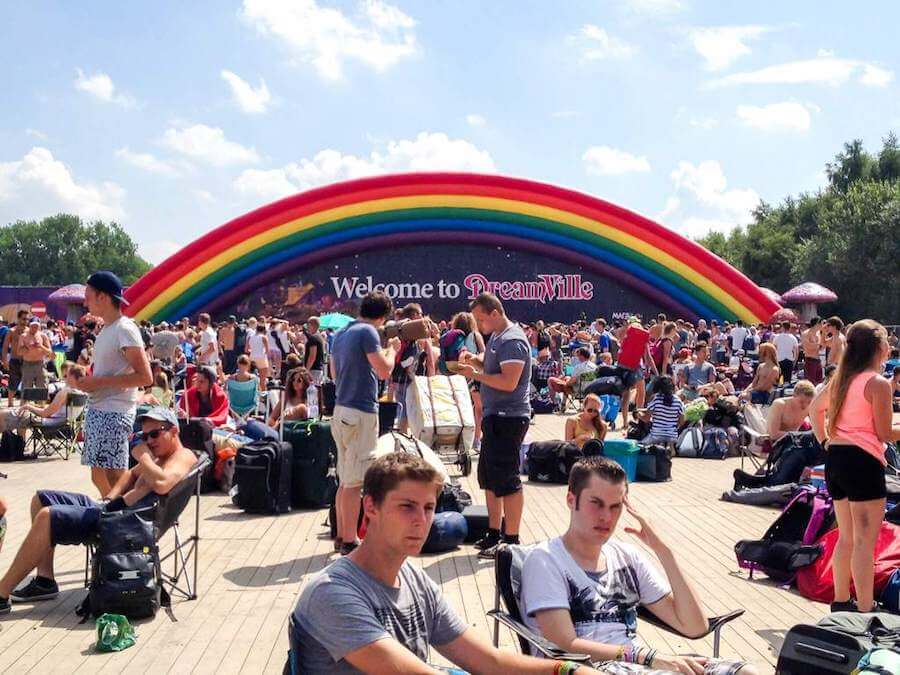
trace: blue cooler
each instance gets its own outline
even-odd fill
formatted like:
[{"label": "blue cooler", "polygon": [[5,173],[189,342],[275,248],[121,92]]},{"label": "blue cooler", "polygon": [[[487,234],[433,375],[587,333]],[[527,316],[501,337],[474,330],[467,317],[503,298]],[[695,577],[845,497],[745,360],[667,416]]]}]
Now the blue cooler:
[{"label": "blue cooler", "polygon": [[603,456],[610,458],[620,464],[626,473],[629,482],[636,481],[637,468],[639,452],[639,447],[636,440],[628,439],[613,439],[604,441],[603,450]]}]

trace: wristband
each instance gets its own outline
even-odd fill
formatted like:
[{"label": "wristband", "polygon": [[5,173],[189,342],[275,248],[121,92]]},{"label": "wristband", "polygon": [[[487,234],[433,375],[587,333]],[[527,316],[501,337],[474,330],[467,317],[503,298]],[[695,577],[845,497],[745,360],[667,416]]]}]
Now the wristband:
[{"label": "wristband", "polygon": [[652,668],[653,662],[657,653],[657,649],[651,649],[646,657],[644,665],[648,668]]},{"label": "wristband", "polygon": [[614,660],[618,662],[619,661],[623,661],[624,659],[625,647],[624,645],[619,647],[615,655]]},{"label": "wristband", "polygon": [[577,670],[579,666],[575,663],[571,661],[563,661],[558,664],[556,669],[559,675],[569,675]]}]

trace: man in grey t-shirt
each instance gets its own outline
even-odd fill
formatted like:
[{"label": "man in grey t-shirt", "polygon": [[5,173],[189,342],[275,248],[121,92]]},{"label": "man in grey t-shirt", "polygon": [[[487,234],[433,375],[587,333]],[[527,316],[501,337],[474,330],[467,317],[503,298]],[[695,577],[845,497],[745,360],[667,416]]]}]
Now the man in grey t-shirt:
[{"label": "man in grey t-shirt", "polygon": [[470,308],[482,333],[492,335],[481,357],[464,351],[459,358],[459,374],[479,382],[483,408],[481,453],[478,464],[478,485],[485,490],[489,521],[488,533],[474,545],[481,550],[480,557],[493,558],[500,540],[500,527],[505,515],[504,543],[517,544],[524,502],[519,471],[519,454],[530,420],[529,382],[531,374],[531,346],[522,329],[507,318],[500,300],[492,294],[482,293],[471,303]]},{"label": "man in grey t-shirt", "polygon": [[679,376],[681,380],[682,396],[686,401],[694,400],[698,395],[699,387],[715,382],[715,368],[712,363],[708,362],[709,350],[706,342],[698,342],[694,350],[694,362],[681,370]]},{"label": "man in grey t-shirt", "polygon": [[[467,671],[498,673],[557,673],[560,663],[498,650],[479,637],[445,601],[439,588],[419,566],[410,564],[406,558],[419,554],[430,529],[442,479],[436,470],[419,456],[401,452],[383,456],[373,462],[365,474],[363,506],[368,525],[365,539],[355,550],[312,577],[304,587],[293,613],[293,642],[299,647],[291,653],[292,671],[309,675],[378,672],[437,673],[427,665],[431,645],[446,658]],[[581,666],[577,673],[593,674],[598,671]]]}]

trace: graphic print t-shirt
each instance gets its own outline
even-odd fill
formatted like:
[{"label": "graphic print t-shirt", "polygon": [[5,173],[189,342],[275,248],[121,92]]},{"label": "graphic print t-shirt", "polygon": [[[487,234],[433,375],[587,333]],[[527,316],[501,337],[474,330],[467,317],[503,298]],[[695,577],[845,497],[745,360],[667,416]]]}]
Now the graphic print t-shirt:
[{"label": "graphic print t-shirt", "polygon": [[585,571],[572,558],[559,537],[536,545],[526,559],[522,572],[521,609],[526,625],[539,632],[535,616],[538,611],[553,609],[569,609],[577,636],[606,644],[625,644],[631,641],[636,633],[638,606],[653,604],[672,592],[665,578],[642,551],[626,543],[611,540],[604,545],[602,551],[606,560],[606,570],[598,573]]}]

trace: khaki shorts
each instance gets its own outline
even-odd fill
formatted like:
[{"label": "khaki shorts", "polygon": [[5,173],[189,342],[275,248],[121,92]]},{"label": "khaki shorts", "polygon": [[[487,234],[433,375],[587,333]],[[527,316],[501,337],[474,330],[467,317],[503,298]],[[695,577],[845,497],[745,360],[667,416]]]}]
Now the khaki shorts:
[{"label": "khaki shorts", "polygon": [[362,485],[365,472],[375,458],[375,452],[378,439],[378,430],[379,422],[377,413],[368,413],[344,406],[336,406],[331,422],[331,429],[337,449],[337,473],[341,485],[345,487],[357,487]]}]

